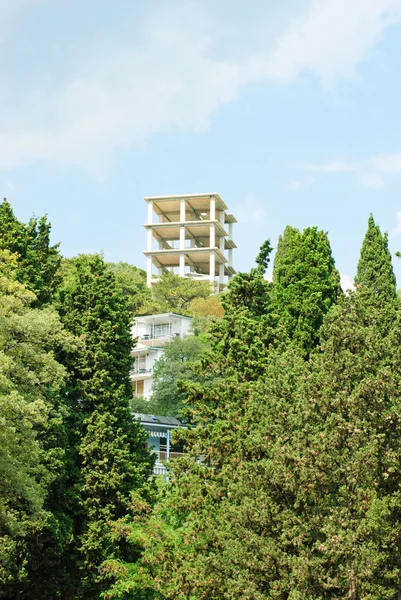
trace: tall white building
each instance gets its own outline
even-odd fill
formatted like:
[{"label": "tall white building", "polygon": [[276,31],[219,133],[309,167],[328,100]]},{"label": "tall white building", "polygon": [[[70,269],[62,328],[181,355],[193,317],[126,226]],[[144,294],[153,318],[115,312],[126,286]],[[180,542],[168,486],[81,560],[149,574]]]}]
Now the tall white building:
[{"label": "tall white building", "polygon": [[152,388],[153,370],[155,362],[161,357],[164,352],[164,346],[172,340],[176,338],[181,338],[190,333],[190,328],[191,318],[173,313],[165,313],[153,315],[136,317],[132,332],[133,337],[137,339],[137,343],[131,354],[134,360],[131,375],[135,397],[142,396],[148,400],[150,397]]},{"label": "tall white building", "polygon": [[[181,276],[209,282],[217,292],[221,292],[235,273],[232,254],[236,246],[233,240],[233,225],[236,221],[219,195],[215,193],[149,197],[145,198],[148,208],[148,221],[145,225],[147,232],[147,249],[144,253],[147,261],[147,283],[150,288],[164,272],[169,271]],[[131,354],[134,360],[131,375],[135,396],[142,396],[147,399],[151,397],[154,363],[164,354],[164,346],[176,337],[182,337],[189,334],[191,318],[173,313],[165,313],[138,317],[132,331],[133,337],[138,340]]]},{"label": "tall white building", "polygon": [[183,277],[190,277],[211,282],[211,286],[216,286],[217,291],[221,291],[235,273],[232,260],[232,252],[235,247],[232,229],[236,220],[217,193],[169,196],[145,197],[148,207],[148,221],[145,225],[147,232],[147,249],[144,253],[147,260],[147,282],[149,287],[158,280],[153,275],[161,276],[164,271],[171,271]]}]

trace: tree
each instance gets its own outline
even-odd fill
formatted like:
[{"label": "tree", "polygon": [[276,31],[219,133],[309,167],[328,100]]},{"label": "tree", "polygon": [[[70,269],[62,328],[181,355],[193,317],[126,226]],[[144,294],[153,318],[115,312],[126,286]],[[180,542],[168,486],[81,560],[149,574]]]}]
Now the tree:
[{"label": "tree", "polygon": [[[62,347],[66,352],[74,346],[74,339],[64,332],[56,312],[50,308],[40,310],[29,307],[35,302],[35,295],[17,281],[18,258],[1,249],[0,255],[0,466],[2,475],[0,485],[0,597],[14,598],[30,589],[32,572],[40,559],[36,554],[43,534],[55,524],[49,503],[53,488],[59,480],[63,462],[62,429],[63,408],[61,401],[61,393],[65,378],[65,369],[57,362],[55,355]],[[52,530],[53,542],[58,543],[57,527]],[[49,584],[48,592],[52,594],[54,590]]]},{"label": "tree", "polygon": [[255,260],[257,267],[264,276],[267,270],[270,263],[270,255],[273,249],[270,242],[270,239],[268,239],[261,245],[260,251]]},{"label": "tree", "polygon": [[46,216],[39,218],[32,218],[27,225],[19,221],[15,216],[9,203],[5,198],[0,207],[0,249],[7,250],[17,256],[16,274],[19,281],[28,287],[36,295],[35,306],[39,306],[50,303],[58,283],[57,273],[61,259],[59,252],[59,244],[50,245],[50,236],[51,226]]},{"label": "tree", "polygon": [[216,320],[221,319],[224,313],[224,310],[219,296],[214,296],[214,295],[207,298],[196,298],[190,302],[188,313],[193,317],[191,328],[194,335],[201,336],[205,336],[205,335]]},{"label": "tree", "polygon": [[168,272],[162,275],[158,283],[154,284],[152,288],[152,301],[146,304],[139,310],[139,314],[149,314],[161,312],[177,312],[180,314],[188,314],[188,310],[191,302],[197,298],[208,298],[212,291],[208,282],[200,281],[181,277],[172,273]]},{"label": "tree", "polygon": [[142,305],[148,304],[151,300],[151,290],[147,287],[145,271],[125,262],[111,263],[107,263],[107,265],[115,275],[117,285],[120,289],[127,302],[130,311],[132,315],[135,315]]},{"label": "tree", "polygon": [[213,319],[217,319],[222,317],[224,312],[219,296],[211,296],[207,298],[196,298],[190,302],[189,307],[189,311],[192,317],[200,319],[205,318]]},{"label": "tree", "polygon": [[[222,532],[223,516],[219,527],[213,520],[217,514],[215,509],[222,498],[219,490],[226,485],[229,478],[221,481],[226,452],[234,457],[230,464],[235,471],[239,467],[240,440],[249,430],[251,423],[245,423],[242,418],[250,393],[260,376],[265,373],[269,351],[281,342],[272,324],[269,306],[271,284],[263,279],[263,270],[256,268],[248,274],[238,274],[231,282],[227,293],[221,297],[225,310],[223,318],[213,324],[208,333],[211,350],[201,356],[201,375],[205,381],[186,381],[183,388],[185,392],[185,406],[183,413],[195,427],[176,435],[187,442],[188,456],[174,462],[167,494],[155,509],[150,520],[147,507],[142,511],[122,535],[133,543],[144,547],[144,558],[136,567],[116,561],[108,566],[117,575],[115,584],[105,593],[105,598],[121,598],[131,593],[132,597],[167,598],[227,597],[204,587],[204,578],[208,578],[210,556],[206,556],[204,551],[211,540],[214,531]],[[163,560],[171,576],[169,581],[163,574],[161,565]],[[219,581],[225,581],[220,570]],[[211,553],[218,550],[211,544]],[[148,541],[151,534],[153,546]],[[203,526],[206,534],[200,533]]]},{"label": "tree", "polygon": [[306,356],[319,343],[319,331],[325,315],[341,294],[340,277],[335,265],[327,235],[315,227],[307,228],[302,232],[292,227],[287,227],[279,240],[274,263],[273,280],[272,309],[284,326],[290,339],[304,351]]},{"label": "tree", "polygon": [[102,588],[100,566],[105,559],[115,557],[123,558],[126,552],[124,544],[113,541],[112,524],[130,513],[133,492],[146,489],[148,478],[152,472],[153,458],[144,446],[146,436],[140,425],[133,420],[129,406],[131,394],[130,373],[132,340],[130,329],[131,315],[128,306],[119,289],[114,276],[101,257],[81,255],[70,264],[68,275],[59,291],[57,306],[62,321],[69,330],[83,341],[83,346],[78,356],[64,360],[70,376],[67,394],[71,412],[69,424],[71,453],[71,489],[75,499],[70,509],[74,518],[75,527],[73,544],[69,549],[70,584],[63,598],[81,597],[97,599]]},{"label": "tree", "polygon": [[397,296],[396,281],[392,265],[391,256],[388,247],[388,237],[386,233],[382,234],[379,226],[375,224],[374,218],[371,214],[368,221],[368,228],[362,246],[355,279],[356,290],[364,304],[377,314],[378,314],[383,326],[387,327],[393,323],[399,302]]}]

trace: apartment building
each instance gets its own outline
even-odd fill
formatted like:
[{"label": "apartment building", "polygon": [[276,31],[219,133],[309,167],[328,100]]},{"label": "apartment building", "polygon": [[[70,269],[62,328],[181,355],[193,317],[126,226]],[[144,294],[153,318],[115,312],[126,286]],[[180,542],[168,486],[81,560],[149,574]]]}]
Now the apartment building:
[{"label": "apartment building", "polygon": [[137,397],[142,396],[149,400],[152,388],[153,370],[155,362],[163,355],[165,345],[175,338],[181,338],[190,333],[191,318],[190,317],[172,313],[165,313],[153,315],[136,317],[135,324],[132,329],[133,338],[137,339],[136,345],[132,351],[133,363],[131,374],[131,379],[133,384],[134,394]]}]

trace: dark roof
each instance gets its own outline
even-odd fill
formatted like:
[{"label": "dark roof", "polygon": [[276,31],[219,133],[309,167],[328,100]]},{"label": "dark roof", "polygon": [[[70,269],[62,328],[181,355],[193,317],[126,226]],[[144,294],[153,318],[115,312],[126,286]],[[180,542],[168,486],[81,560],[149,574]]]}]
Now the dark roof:
[{"label": "dark roof", "polygon": [[138,413],[134,413],[134,418],[141,421],[141,423],[165,425],[168,425],[177,427],[183,424],[177,419],[173,417],[163,416],[157,415],[153,415]]}]

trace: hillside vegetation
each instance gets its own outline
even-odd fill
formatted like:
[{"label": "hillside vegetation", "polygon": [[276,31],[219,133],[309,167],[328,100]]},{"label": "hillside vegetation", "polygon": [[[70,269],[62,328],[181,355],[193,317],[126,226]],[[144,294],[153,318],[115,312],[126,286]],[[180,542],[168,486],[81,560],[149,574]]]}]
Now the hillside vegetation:
[{"label": "hillside vegetation", "polygon": [[[343,293],[327,234],[313,226],[302,231],[288,226],[279,239],[274,259],[272,283],[265,279],[273,248],[266,239],[250,273],[238,273],[220,298],[210,293],[210,287],[166,274],[150,294],[143,271],[125,263],[106,263],[100,255],[83,255],[65,260],[50,239],[50,225],[46,217],[21,224],[6,201],[0,207],[0,566],[0,598],[26,600],[221,600],[398,600],[401,596],[401,347],[400,306],[387,238],[370,215],[355,279],[355,291]],[[186,425],[175,433],[176,442],[185,443],[186,455],[170,464],[168,483],[152,477],[153,457],[145,446],[146,434],[131,415],[131,327],[133,315],[169,311],[194,316],[194,337],[172,342],[156,369],[153,405],[181,416]]]}]

